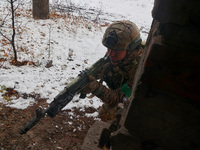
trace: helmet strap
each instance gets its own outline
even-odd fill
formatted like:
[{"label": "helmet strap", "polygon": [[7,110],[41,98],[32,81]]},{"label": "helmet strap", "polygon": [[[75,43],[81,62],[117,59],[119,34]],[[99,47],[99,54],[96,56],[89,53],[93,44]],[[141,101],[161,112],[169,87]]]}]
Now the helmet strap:
[{"label": "helmet strap", "polygon": [[128,52],[132,52],[134,50],[140,45],[141,45],[142,40],[139,34],[135,39],[135,40],[131,42],[128,46],[127,50]]}]

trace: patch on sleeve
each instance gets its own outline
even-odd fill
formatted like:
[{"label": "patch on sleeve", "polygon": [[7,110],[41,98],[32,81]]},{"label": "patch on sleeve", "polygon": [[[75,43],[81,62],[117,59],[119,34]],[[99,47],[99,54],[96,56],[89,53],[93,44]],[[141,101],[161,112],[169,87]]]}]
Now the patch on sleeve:
[{"label": "patch on sleeve", "polygon": [[132,92],[127,83],[124,83],[121,87],[121,91],[128,97],[130,97]]}]

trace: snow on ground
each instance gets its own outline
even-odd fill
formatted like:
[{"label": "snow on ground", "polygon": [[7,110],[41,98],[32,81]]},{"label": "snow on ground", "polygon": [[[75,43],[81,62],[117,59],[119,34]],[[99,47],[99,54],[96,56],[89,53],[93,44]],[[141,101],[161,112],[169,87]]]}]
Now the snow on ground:
[{"label": "snow on ground", "polygon": [[[19,61],[27,60],[35,62],[37,66],[29,65],[18,67],[9,64],[9,60],[13,56],[11,46],[5,42],[5,38],[0,35],[0,58],[7,58],[7,62],[0,62],[0,103],[4,103],[5,105],[19,109],[25,109],[29,106],[34,104],[35,100],[32,98],[13,97],[8,101],[2,96],[5,91],[3,87],[12,88],[20,93],[35,94],[40,94],[42,98],[47,98],[47,103],[50,103],[57,94],[64,89],[64,87],[78,75],[80,71],[88,67],[100,58],[104,56],[106,49],[101,42],[103,34],[106,28],[93,23],[94,20],[102,24],[106,22],[110,23],[119,20],[130,20],[136,23],[141,31],[142,39],[145,41],[148,35],[152,20],[151,13],[153,6],[153,0],[90,0],[86,2],[81,0],[67,1],[68,2],[80,10],[79,14],[72,14],[75,15],[85,15],[90,20],[78,20],[74,18],[63,17],[59,18],[54,18],[47,20],[33,20],[31,14],[31,1],[29,0],[23,3],[18,9],[20,14],[16,19],[17,23],[16,23],[19,33],[16,37],[16,45],[19,47],[18,54]],[[70,109],[74,107],[78,107],[84,111],[84,107],[92,107],[97,108],[102,104],[101,100],[95,97],[91,98],[79,99],[78,95],[63,109]],[[2,24],[6,15],[8,14],[7,4],[6,0],[0,0],[0,24]],[[0,30],[9,37],[11,36],[9,28],[0,27]],[[53,60],[53,66],[49,68],[45,67],[48,61]],[[49,1],[52,7],[55,1],[55,0]],[[5,20],[7,24],[10,24],[9,20]],[[98,113],[94,113],[95,116]],[[18,2],[23,2],[22,0]]]}]

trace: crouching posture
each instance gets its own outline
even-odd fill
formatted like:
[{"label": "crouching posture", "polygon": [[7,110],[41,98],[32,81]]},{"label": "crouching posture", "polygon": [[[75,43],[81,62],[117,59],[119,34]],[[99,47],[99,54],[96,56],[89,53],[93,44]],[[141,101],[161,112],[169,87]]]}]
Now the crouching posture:
[{"label": "crouching posture", "polygon": [[[139,30],[135,24],[129,21],[118,21],[113,23],[107,28],[103,37],[102,43],[107,49],[108,62],[104,66],[100,72],[96,77],[89,76],[90,82],[82,89],[81,93],[87,94],[91,93],[101,99],[104,103],[101,108],[99,112],[99,117],[104,121],[106,121],[114,119],[118,104],[123,102],[126,98],[131,96],[131,90],[135,73],[137,68],[142,51],[140,34]],[[103,81],[108,85],[106,86],[102,84]]]}]

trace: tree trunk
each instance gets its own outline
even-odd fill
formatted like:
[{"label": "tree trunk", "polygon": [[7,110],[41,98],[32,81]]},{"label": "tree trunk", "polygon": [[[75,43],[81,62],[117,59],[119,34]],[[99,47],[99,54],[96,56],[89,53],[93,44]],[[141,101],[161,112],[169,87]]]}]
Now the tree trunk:
[{"label": "tree trunk", "polygon": [[36,19],[48,19],[49,17],[49,0],[33,0],[33,18]]},{"label": "tree trunk", "polygon": [[10,2],[11,6],[12,20],[12,28],[13,32],[11,42],[11,44],[13,48],[14,54],[14,59],[16,63],[17,61],[17,52],[15,46],[15,33],[16,35],[15,28],[15,10],[17,9],[14,9],[14,4],[13,6],[14,1],[12,0]]}]

